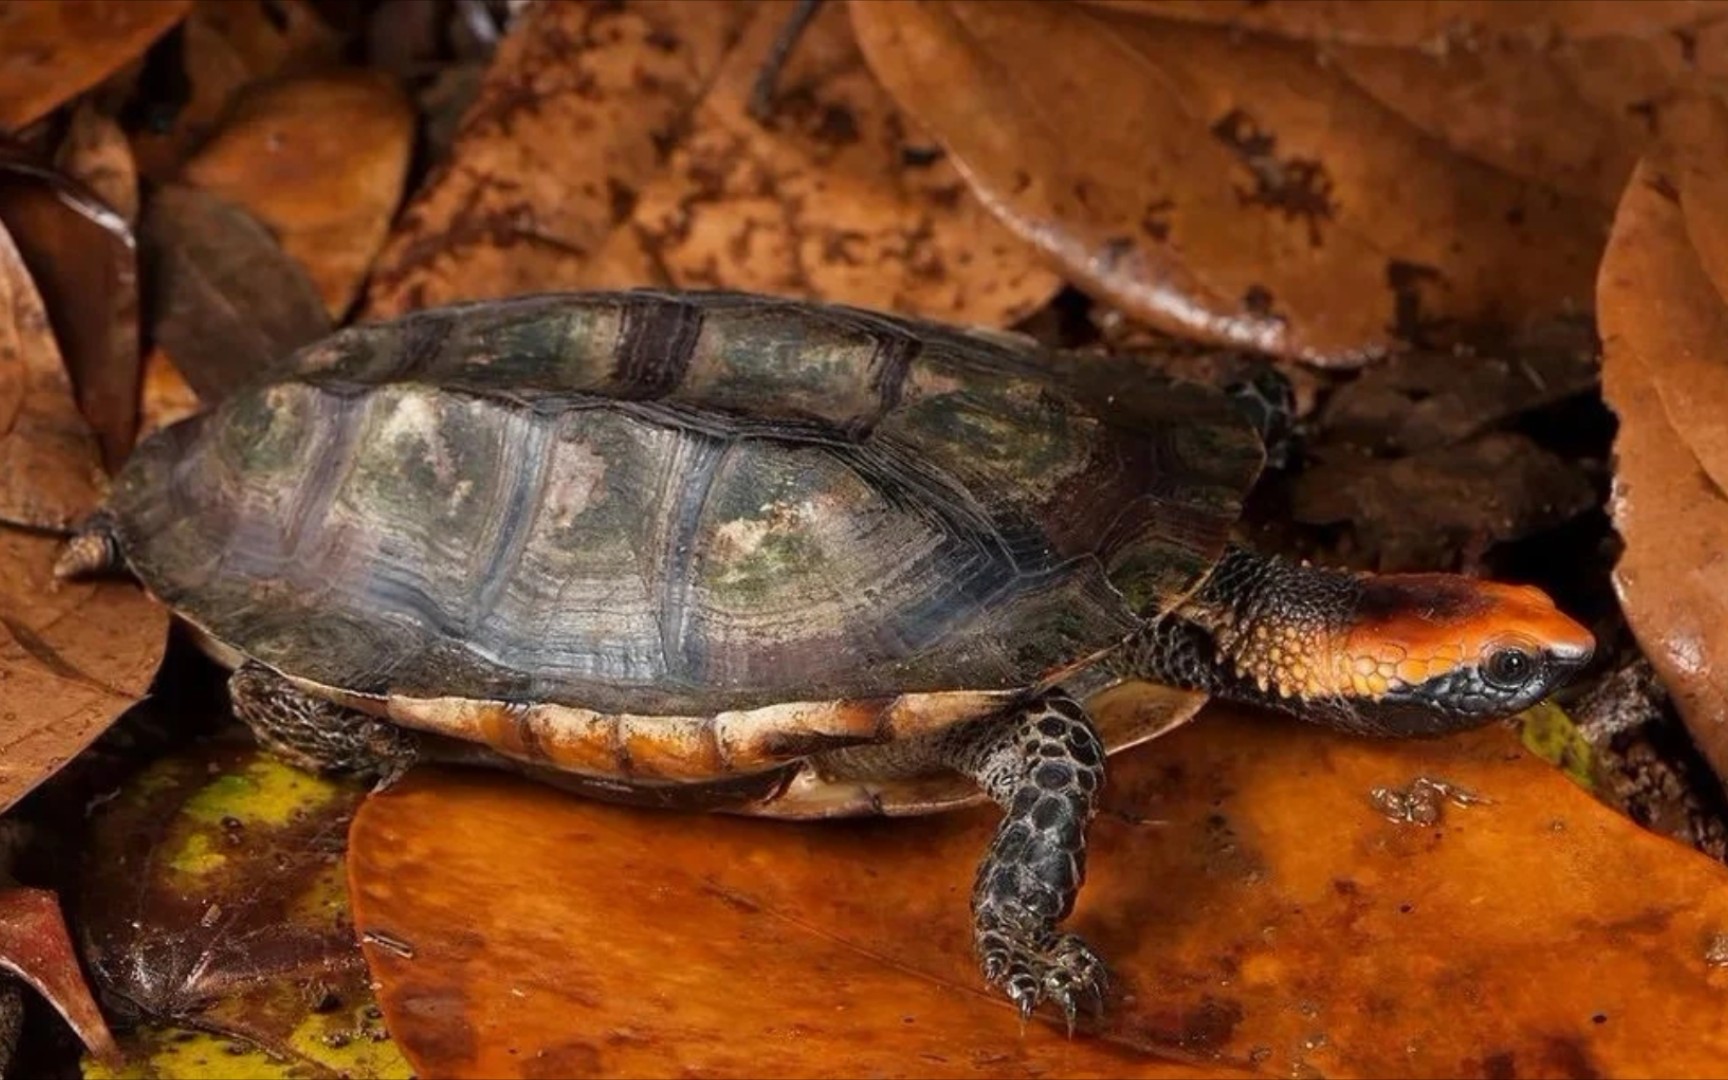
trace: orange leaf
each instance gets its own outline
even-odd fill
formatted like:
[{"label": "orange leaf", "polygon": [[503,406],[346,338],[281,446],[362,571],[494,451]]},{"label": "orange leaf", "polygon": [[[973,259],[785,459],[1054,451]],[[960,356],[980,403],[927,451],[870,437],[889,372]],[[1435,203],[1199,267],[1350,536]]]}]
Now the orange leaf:
[{"label": "orange leaf", "polygon": [[1598,292],[1604,348],[1604,391],[1620,422],[1615,444],[1617,468],[1611,511],[1626,544],[1614,577],[1629,624],[1674,697],[1687,726],[1719,775],[1728,775],[1728,565],[1721,556],[1728,543],[1728,427],[1722,411],[1728,395],[1728,189],[1720,174],[1721,155],[1728,152],[1728,110],[1718,101],[1698,99],[1677,114],[1670,142],[1641,163],[1625,193],[1600,273]]},{"label": "orange leaf", "polygon": [[1603,222],[1599,210],[1459,156],[1376,101],[1302,45],[1178,22],[1125,17],[1095,7],[986,0],[851,4],[853,22],[870,65],[905,109],[933,128],[988,206],[1089,290],[1171,333],[1269,350],[1322,363],[1351,364],[1423,335],[1436,321],[1495,322],[1551,314],[1586,304]]},{"label": "orange leaf", "polygon": [[152,42],[182,19],[191,6],[190,0],[56,0],[52,2],[16,2],[0,4],[0,130],[20,128],[97,83],[145,51]]},{"label": "orange leaf", "polygon": [[[1088,883],[1070,923],[1111,961],[1119,991],[1103,1024],[1066,1039],[1057,1023],[1021,1030],[1010,1007],[983,988],[971,954],[966,896],[997,816],[992,809],[914,820],[797,825],[608,808],[484,773],[427,772],[364,804],[350,837],[350,894],[390,1029],[419,1073],[443,1076],[702,1073],[706,1075],[1182,1076],[1165,1054],[1207,1061],[1205,1075],[1252,1068],[1271,1076],[1720,1075],[1728,1034],[1716,1021],[1728,977],[1711,957],[1728,924],[1728,871],[1605,809],[1497,727],[1435,742],[1357,740],[1294,723],[1216,709],[1158,742],[1115,758],[1103,810],[1092,827]],[[1488,801],[1442,808],[1433,824],[1396,823],[1377,808],[1376,788],[1402,789],[1432,776]]]},{"label": "orange leaf", "polygon": [[445,301],[565,288],[665,285],[749,290],[857,303],[971,323],[1002,324],[1026,314],[1054,294],[1059,281],[969,195],[957,174],[906,121],[864,67],[842,9],[821,12],[794,51],[767,127],[745,113],[751,87],[792,4],[749,5],[708,0],[635,0],[622,6],[549,4],[528,8],[500,48],[445,169],[409,209],[373,277],[368,308],[379,317]]},{"label": "orange leaf", "polygon": [[352,302],[386,234],[402,194],[414,132],[414,112],[393,79],[373,72],[345,71],[265,83],[237,97],[221,130],[185,165],[183,179],[245,208],[274,232],[284,251],[306,268],[333,319],[339,319]]},{"label": "orange leaf", "polygon": [[306,0],[198,0],[185,20],[181,52],[190,98],[133,133],[132,140],[142,174],[156,183],[174,179],[184,159],[219,125],[230,102],[245,88],[272,78],[315,71],[339,62],[342,41]]}]

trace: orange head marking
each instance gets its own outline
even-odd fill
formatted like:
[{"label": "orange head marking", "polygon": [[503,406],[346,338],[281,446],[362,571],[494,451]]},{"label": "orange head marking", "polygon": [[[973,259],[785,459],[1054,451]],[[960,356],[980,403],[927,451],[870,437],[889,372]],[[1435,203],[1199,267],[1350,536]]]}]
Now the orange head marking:
[{"label": "orange head marking", "polygon": [[1437,574],[1413,574],[1363,577],[1361,594],[1338,661],[1342,693],[1366,704],[1382,701],[1389,711],[1401,713],[1414,706],[1437,713],[1432,725],[1435,731],[1509,715],[1539,701],[1591,658],[1595,643],[1589,631],[1559,611],[1547,595],[1538,589]]}]

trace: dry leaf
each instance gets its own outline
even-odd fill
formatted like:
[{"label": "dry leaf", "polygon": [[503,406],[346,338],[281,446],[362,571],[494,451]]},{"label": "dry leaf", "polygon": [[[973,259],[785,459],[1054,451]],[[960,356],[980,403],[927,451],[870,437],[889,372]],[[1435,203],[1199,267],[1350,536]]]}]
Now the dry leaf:
[{"label": "dry leaf", "polygon": [[1505,349],[1471,357],[1467,377],[1459,377],[1460,358],[1449,351],[1418,350],[1395,356],[1341,385],[1328,396],[1316,424],[1326,442],[1347,442],[1372,453],[1422,451],[1457,443],[1497,427],[1520,414],[1591,392],[1598,381],[1597,345],[1594,328],[1585,321],[1548,326],[1539,339],[1530,334],[1508,343]]},{"label": "dry leaf", "polygon": [[181,20],[191,6],[190,0],[56,0],[52,2],[13,2],[0,4],[0,131],[20,128],[97,83],[146,50],[149,44]]},{"label": "dry leaf", "polygon": [[447,301],[563,288],[662,285],[733,288],[851,302],[971,323],[1002,324],[1026,314],[1054,293],[1058,280],[980,207],[926,137],[912,131],[864,67],[841,8],[821,12],[793,53],[768,127],[745,115],[749,91],[791,4],[637,2],[620,6],[553,4],[531,7],[505,40],[444,170],[410,209],[375,272],[368,309],[380,316]]},{"label": "dry leaf", "polygon": [[0,521],[48,529],[67,529],[99,502],[100,454],[95,438],[74,404],[71,387],[40,296],[8,231],[0,225]]},{"label": "dry leaf", "polygon": [[[1216,710],[1158,742],[1117,757],[1092,837],[1089,879],[1071,923],[1110,958],[1120,991],[1104,1024],[1066,1039],[1057,1020],[1021,1031],[1011,1008],[983,987],[970,952],[966,896],[997,816],[990,809],[925,819],[800,825],[609,808],[482,773],[426,772],[364,805],[350,836],[351,895],[390,1028],[421,1075],[497,1076],[698,1073],[706,1075],[1178,1075],[1154,1055],[1167,1048],[1210,1061],[1203,1075],[1252,1066],[1269,1076],[1722,1075],[1728,1035],[1717,1021],[1728,976],[1714,958],[1728,931],[1728,871],[1612,813],[1495,727],[1435,742],[1352,739],[1297,723]],[[1481,803],[1451,806],[1446,791],[1474,793]]]},{"label": "dry leaf", "polygon": [[1093,5],[1131,13],[1198,21],[1239,30],[1252,30],[1323,41],[1426,49],[1441,53],[1482,41],[1574,39],[1585,40],[1616,36],[1652,36],[1667,32],[1690,32],[1728,16],[1728,3],[1715,0],[1523,0],[1511,4],[1500,0],[1084,0]]},{"label": "dry leaf", "polygon": [[1315,41],[1318,57],[1403,118],[1459,152],[1502,170],[1611,209],[1639,156],[1683,87],[1728,73],[1728,3],[1676,3],[1470,3],[1261,3],[1246,7],[1232,2],[1112,3],[1101,6],[1152,16],[1204,22]]},{"label": "dry leaf", "polygon": [[195,414],[202,407],[199,398],[162,349],[156,347],[145,359],[143,371],[142,403],[140,409],[140,440],[158,430]]},{"label": "dry leaf", "polygon": [[1719,776],[1728,776],[1728,560],[1728,424],[1721,411],[1728,395],[1728,190],[1719,165],[1728,149],[1728,114],[1718,101],[1696,100],[1678,116],[1671,143],[1641,163],[1625,193],[1600,273],[1598,299],[1604,344],[1604,391],[1620,422],[1615,444],[1617,470],[1610,510],[1626,545],[1614,575],[1628,623],[1670,690],[1692,735]]},{"label": "dry leaf", "polygon": [[[1164,330],[1334,364],[1357,362],[1403,342],[1421,342],[1437,324],[1515,321],[1585,306],[1603,223],[1598,209],[1461,157],[1378,103],[1300,44],[1173,21],[1127,17],[1089,6],[924,0],[916,3],[850,5],[866,58],[899,102],[940,136],[984,201],[1084,287]],[[955,94],[954,85],[977,86],[977,93]]]},{"label": "dry leaf", "polygon": [[408,102],[393,79],[375,72],[345,71],[277,81],[255,87],[236,98],[220,131],[184,166],[183,179],[244,208],[273,231],[285,252],[300,263],[317,287],[331,319],[339,319],[352,303],[385,237],[401,196],[414,136],[414,117]]},{"label": "dry leaf", "polygon": [[0,742],[7,750],[0,758],[0,811],[4,811],[87,746],[111,724],[113,719],[146,691],[162,657],[169,615],[130,582],[108,581],[58,585],[50,573],[62,540],[0,527],[0,688]]},{"label": "dry leaf", "polygon": [[86,101],[73,110],[64,137],[56,155],[56,167],[83,185],[130,226],[136,226],[139,210],[139,187],[136,167],[124,132],[116,121]]},{"label": "dry leaf", "polygon": [[120,1053],[86,982],[56,895],[40,889],[11,886],[0,889],[0,966],[20,977],[52,1004],[93,1054],[112,1063],[118,1060]]},{"label": "dry leaf", "polygon": [[1351,550],[1359,564],[1385,572],[1444,570],[1476,571],[1485,552],[1494,544],[1518,540],[1563,523],[1597,504],[1596,490],[1580,468],[1520,434],[1495,432],[1470,440],[1391,459],[1344,453],[1326,454],[1299,474],[1291,486],[1291,517],[1304,524],[1340,526],[1348,530]]},{"label": "dry leaf", "polygon": [[140,356],[137,269],[133,228],[137,212],[137,183],[126,138],[115,122],[86,105],[76,109],[52,169],[25,158],[0,165],[0,213],[38,287],[76,395],[78,406],[100,440],[103,460],[110,470],[117,469],[132,446],[137,429]]},{"label": "dry leaf", "polygon": [[222,121],[230,101],[244,88],[268,79],[319,70],[339,62],[342,42],[306,0],[198,0],[185,20],[179,52],[175,60],[187,86],[187,100],[161,104],[161,112],[132,136],[141,174],[155,182],[173,179],[183,162]]},{"label": "dry leaf", "polygon": [[158,189],[146,208],[140,239],[148,277],[152,337],[170,356],[179,372],[200,396],[213,402],[299,347],[326,335],[332,326],[316,289],[301,267],[284,253],[269,232],[244,210],[211,193],[179,184]]}]

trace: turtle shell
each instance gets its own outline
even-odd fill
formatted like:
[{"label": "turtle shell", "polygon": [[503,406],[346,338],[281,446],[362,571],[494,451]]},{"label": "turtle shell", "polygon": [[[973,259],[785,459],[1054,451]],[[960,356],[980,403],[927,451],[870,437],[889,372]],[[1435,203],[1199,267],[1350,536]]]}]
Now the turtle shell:
[{"label": "turtle shell", "polygon": [[1023,340],[850,309],[739,295],[642,291],[538,296],[452,307],[345,330],[295,355],[282,372],[145,441],[120,476],[109,504],[125,559],[144,584],[229,656],[260,660],[311,689],[418,726],[492,744],[509,755],[598,775],[695,779],[789,760],[838,740],[887,739],[981,714],[1006,695],[1049,682],[1119,643],[1144,618],[1176,605],[1211,568],[1263,459],[1256,435],[1220,393],[1094,357],[1054,354]]}]

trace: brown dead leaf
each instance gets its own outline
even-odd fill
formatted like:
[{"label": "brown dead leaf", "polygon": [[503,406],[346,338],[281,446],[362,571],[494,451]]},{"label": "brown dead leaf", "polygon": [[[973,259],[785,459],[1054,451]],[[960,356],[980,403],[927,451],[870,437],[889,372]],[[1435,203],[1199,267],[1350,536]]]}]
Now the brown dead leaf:
[{"label": "brown dead leaf", "polygon": [[1596,505],[1596,491],[1580,468],[1520,434],[1497,432],[1464,442],[1390,459],[1343,453],[1323,455],[1296,478],[1291,488],[1291,515],[1298,523],[1347,527],[1352,551],[1359,564],[1385,572],[1480,569],[1480,560],[1492,545],[1524,538],[1560,524]]},{"label": "brown dead leaf", "polygon": [[1425,49],[1441,53],[1482,41],[1571,39],[1584,40],[1615,36],[1652,36],[1667,32],[1690,32],[1728,15],[1728,4],[1715,0],[1523,0],[1511,4],[1500,0],[1084,0],[1089,4],[1131,13],[1197,21],[1238,30],[1258,31],[1322,41]]},{"label": "brown dead leaf", "polygon": [[48,529],[66,529],[95,507],[100,498],[101,461],[96,439],[74,404],[71,387],[42,302],[21,256],[4,226],[0,226],[0,521]]},{"label": "brown dead leaf", "polygon": [[[800,825],[607,808],[481,773],[423,773],[362,807],[349,841],[355,915],[392,1032],[422,1075],[493,1076],[700,1072],[710,1075],[1181,1075],[1154,1055],[1168,1048],[1207,1061],[1204,1076],[1251,1065],[1268,1076],[1723,1075],[1728,1035],[1716,1021],[1728,976],[1712,957],[1728,928],[1728,871],[1610,812],[1496,727],[1434,742],[1356,740],[1296,723],[1214,709],[1195,724],[1117,759],[1092,836],[1088,883],[1071,923],[1110,958],[1120,991],[1104,1024],[1068,1040],[1054,1023],[1021,1030],[1010,1007],[982,988],[970,951],[966,896],[997,816],[990,809],[925,819]],[[1390,820],[1381,808],[1396,805],[1439,817],[1427,825]],[[1463,807],[1447,804],[1447,784],[1485,801]]]},{"label": "brown dead leaf", "polygon": [[221,122],[231,100],[243,89],[261,81],[319,70],[339,62],[342,42],[307,0],[198,0],[185,21],[177,63],[189,95],[186,100],[153,104],[151,122],[132,136],[141,174],[155,182],[167,182],[177,174],[183,162]]},{"label": "brown dead leaf", "polygon": [[1728,394],[1728,189],[1720,174],[1722,155],[1728,152],[1728,117],[1721,102],[1700,99],[1678,114],[1671,142],[1642,162],[1627,189],[1602,266],[1597,294],[1604,342],[1604,391],[1620,422],[1615,444],[1617,470],[1610,510],[1626,545],[1614,578],[1631,629],[1672,693],[1688,728],[1719,776],[1728,776],[1728,560],[1728,421],[1722,417]]},{"label": "brown dead leaf", "polygon": [[16,130],[91,87],[140,54],[156,39],[185,17],[191,0],[58,0],[54,2],[13,2],[0,4],[0,130]]},{"label": "brown dead leaf", "polygon": [[332,324],[314,285],[296,261],[285,254],[270,233],[246,211],[209,192],[182,184],[160,188],[146,207],[140,238],[148,278],[152,335],[198,395],[213,402],[301,346],[328,334]]},{"label": "brown dead leaf", "polygon": [[143,438],[154,432],[192,415],[200,410],[201,403],[196,393],[174,366],[172,361],[162,349],[156,347],[146,358],[144,364],[139,438]]},{"label": "brown dead leaf", "polygon": [[94,1055],[112,1064],[119,1060],[119,1050],[87,985],[57,897],[53,893],[39,889],[12,886],[0,888],[0,966],[20,977],[52,1004]]},{"label": "brown dead leaf", "polygon": [[1312,41],[1324,62],[1418,128],[1441,139],[1454,150],[1503,171],[1612,208],[1638,158],[1682,88],[1728,74],[1728,4],[1710,3],[1471,3],[1270,3],[1244,7],[1235,3],[1104,3],[1105,7],[1157,17],[1190,20]]},{"label": "brown dead leaf", "polygon": [[[1089,6],[924,0],[917,3],[850,5],[854,24],[870,64],[903,107],[933,128],[987,204],[1089,290],[1172,333],[1258,348],[1329,364],[1351,363],[1428,335],[1436,324],[1516,321],[1584,305],[1604,223],[1599,209],[1460,156],[1379,103],[1301,44],[1169,20],[1131,18]],[[988,89],[955,95],[955,84]]]},{"label": "brown dead leaf", "polygon": [[137,265],[133,228],[137,217],[138,189],[128,144],[117,123],[85,104],[74,111],[52,169],[24,157],[0,164],[0,213],[37,285],[76,394],[78,406],[101,442],[103,462],[116,470],[132,446],[137,429],[140,361]]},{"label": "brown dead leaf", "polygon": [[0,688],[0,746],[0,811],[4,811],[91,743],[121,712],[146,691],[163,655],[168,614],[131,583],[112,581],[60,585],[50,575],[61,540],[0,527]]},{"label": "brown dead leaf", "polygon": [[503,43],[445,169],[408,212],[375,272],[368,309],[380,317],[459,298],[482,298],[557,288],[662,285],[733,288],[850,302],[972,323],[1003,324],[1024,315],[1055,293],[1057,278],[981,208],[927,138],[913,131],[864,67],[841,9],[822,11],[792,55],[769,127],[745,115],[747,95],[791,4],[634,2],[620,6],[551,4],[531,7]]},{"label": "brown dead leaf", "polygon": [[136,167],[125,134],[118,123],[86,101],[72,112],[65,135],[56,155],[56,166],[67,175],[80,182],[130,226],[136,226],[139,212],[139,188]]},{"label": "brown dead leaf", "polygon": [[332,319],[339,319],[352,303],[386,235],[401,196],[414,136],[414,116],[407,100],[393,79],[375,72],[352,70],[277,81],[256,86],[236,98],[220,131],[184,166],[183,179],[248,210],[275,233],[284,251],[298,261],[314,282]]}]

